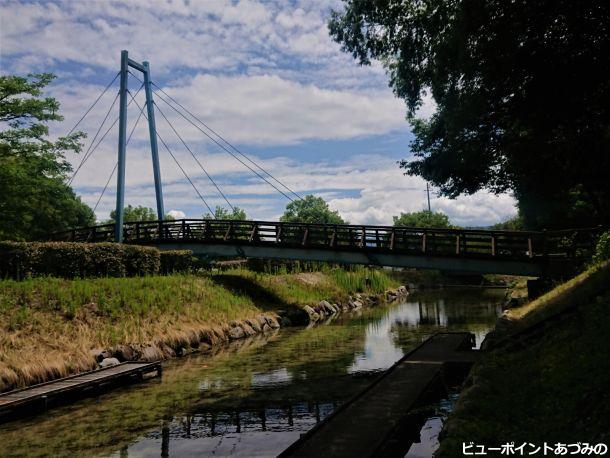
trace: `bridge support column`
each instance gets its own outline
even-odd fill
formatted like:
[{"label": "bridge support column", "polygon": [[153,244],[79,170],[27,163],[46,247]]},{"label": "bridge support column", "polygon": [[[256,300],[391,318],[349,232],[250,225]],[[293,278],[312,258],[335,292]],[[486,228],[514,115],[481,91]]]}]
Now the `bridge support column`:
[{"label": "bridge support column", "polygon": [[145,61],[143,62],[144,72],[144,86],[146,98],[147,112],[149,131],[154,178],[156,198],[158,220],[163,220],[165,215],[162,190],[161,175],[159,160],[157,139],[153,97],[149,63]]},{"label": "bridge support column", "polygon": [[119,100],[119,130],[118,151],[117,184],[116,210],[115,213],[115,242],[121,243],[123,239],[124,196],[125,182],[126,143],[127,117],[127,98],[128,76],[128,52],[124,49],[121,53],[120,85]]}]

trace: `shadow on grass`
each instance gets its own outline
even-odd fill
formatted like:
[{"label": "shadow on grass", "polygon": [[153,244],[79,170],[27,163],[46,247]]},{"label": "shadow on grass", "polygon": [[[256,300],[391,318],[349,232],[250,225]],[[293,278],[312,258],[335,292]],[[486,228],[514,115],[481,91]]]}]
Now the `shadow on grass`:
[{"label": "shadow on grass", "polygon": [[235,294],[249,296],[257,307],[262,310],[293,309],[294,305],[287,302],[270,290],[251,280],[238,275],[223,274],[211,276],[213,281]]}]

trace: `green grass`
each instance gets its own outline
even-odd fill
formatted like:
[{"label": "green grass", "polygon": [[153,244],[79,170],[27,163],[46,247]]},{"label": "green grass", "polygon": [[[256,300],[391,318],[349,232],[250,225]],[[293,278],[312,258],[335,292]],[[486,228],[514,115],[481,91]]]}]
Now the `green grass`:
[{"label": "green grass", "polygon": [[[610,264],[606,263],[591,269],[520,309],[512,311],[512,325],[502,331],[503,335],[475,367],[470,379],[471,385],[462,394],[454,412],[449,419],[438,455],[442,457],[460,456],[463,441],[494,446],[513,441],[518,445],[524,442],[541,443],[609,442],[610,438],[607,421],[610,415],[610,335],[610,297],[608,277]],[[531,332],[517,339],[514,330]]]},{"label": "green grass", "polygon": [[173,348],[184,347],[204,330],[221,327],[233,320],[244,320],[265,312],[314,304],[322,300],[339,301],[358,291],[377,293],[397,284],[383,271],[358,268],[347,273],[337,269],[322,272],[273,275],[242,270],[232,270],[220,274],[155,276],[134,278],[103,278],[68,280],[53,278],[37,278],[20,281],[0,280],[0,391],[11,387],[34,383],[93,368],[94,362],[89,350],[96,348],[109,348],[121,344],[142,346],[166,344]]},{"label": "green grass", "polygon": [[214,318],[220,313],[229,317],[245,307],[252,307],[252,302],[246,297],[238,297],[215,284],[210,278],[187,275],[174,275],[165,277],[111,278],[67,280],[55,278],[38,278],[19,281],[6,280],[0,282],[0,313],[16,309],[20,309],[26,316],[37,311],[55,312],[60,314],[65,318],[74,318],[79,311],[86,310],[89,304],[95,304],[95,314],[117,321],[126,316],[133,318],[140,318],[170,313],[189,313],[188,305],[205,303],[206,307],[198,312],[203,319]]}]

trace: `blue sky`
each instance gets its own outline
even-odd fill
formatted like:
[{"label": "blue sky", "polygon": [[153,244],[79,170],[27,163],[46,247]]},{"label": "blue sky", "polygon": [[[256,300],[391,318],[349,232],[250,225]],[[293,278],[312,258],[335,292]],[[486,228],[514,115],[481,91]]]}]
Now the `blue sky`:
[{"label": "blue sky", "polygon": [[[321,195],[351,223],[390,224],[393,215],[425,208],[425,182],[419,178],[403,176],[396,161],[410,157],[408,144],[411,137],[403,103],[392,95],[382,66],[360,67],[329,38],[326,23],[331,8],[342,8],[340,3],[314,0],[276,1],[161,1],[139,0],[127,2],[77,0],[64,2],[32,2],[0,1],[0,73],[9,75],[52,70],[58,77],[48,92],[60,101],[66,120],[51,127],[52,136],[65,134],[118,71],[120,51],[126,48],[134,61],[149,60],[153,79],[168,93],[298,193]],[[210,174],[224,190],[232,204],[242,207],[254,219],[277,219],[289,201],[208,140],[157,99],[159,105]],[[508,218],[515,213],[513,198],[482,192],[453,200],[433,196],[432,209],[446,212],[457,225],[488,225]],[[147,126],[140,122],[128,147],[126,203],[155,207]],[[72,182],[84,201],[93,207],[116,162],[117,129],[113,129]],[[166,208],[177,216],[200,217],[207,210],[162,145],[160,151]],[[225,204],[210,182],[158,113],[157,128],[210,206]],[[115,84],[80,127],[90,134],[85,150],[119,89]],[[96,210],[99,219],[107,218],[115,200],[114,178]],[[434,111],[434,102],[426,98],[419,114],[425,117]],[[133,103],[129,110],[128,127],[134,124],[139,112]],[[132,79],[129,86],[134,94],[140,85]],[[119,114],[115,106],[109,119]],[[76,165],[81,157],[68,158]]]}]

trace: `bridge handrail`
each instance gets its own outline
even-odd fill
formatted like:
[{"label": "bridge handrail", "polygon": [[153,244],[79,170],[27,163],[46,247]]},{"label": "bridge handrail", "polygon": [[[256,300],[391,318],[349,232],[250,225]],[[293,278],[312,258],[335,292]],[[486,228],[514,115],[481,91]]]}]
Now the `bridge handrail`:
[{"label": "bridge handrail", "polygon": [[[252,244],[339,250],[344,249],[357,249],[409,253],[482,257],[531,258],[543,256],[571,258],[585,258],[591,255],[595,238],[601,231],[601,227],[581,229],[550,231],[518,231],[448,228],[421,228],[369,225],[326,224],[244,220],[190,219],[124,222],[124,240],[128,243],[153,243],[184,242]],[[114,224],[104,224],[53,234],[50,239],[84,242],[113,241]]]},{"label": "bridge handrail", "polygon": [[[270,221],[248,220],[197,219],[192,219],[167,220],[135,221],[128,221],[124,222],[124,226],[137,224],[141,225],[158,226],[160,222],[164,225],[175,225],[175,224],[204,222],[208,221],[221,224],[255,224],[261,226],[266,226],[283,225],[296,227],[325,228],[344,228],[360,230],[364,227],[368,230],[397,230],[413,232],[424,232],[447,233],[453,234],[460,233],[478,235],[487,235],[491,234],[500,235],[544,235],[549,237],[578,232],[587,233],[597,233],[603,230],[600,226],[596,227],[553,230],[532,231],[514,230],[515,231],[488,229],[449,228],[412,227],[402,226],[369,225],[335,224]],[[88,231],[105,228],[114,229],[114,223],[109,223],[105,224],[80,227],[75,229],[57,232],[50,234],[49,238],[55,238],[62,235],[68,235],[76,231]]]},{"label": "bridge handrail", "polygon": [[[239,220],[205,219],[187,218],[189,219],[165,220],[125,221],[123,225],[130,225],[134,224],[147,225],[169,224],[214,221],[212,222],[228,224],[231,223],[237,224],[278,225],[287,225],[303,227],[336,227],[358,229],[364,227],[368,230],[389,230],[394,229],[407,230],[415,232],[432,231],[442,233],[454,233],[458,232],[484,235],[492,233],[499,235],[545,235],[549,236],[567,234],[578,232],[597,232],[603,230],[600,226],[594,227],[566,229],[552,230],[507,230],[485,229],[463,228],[440,228],[420,227],[373,225],[336,224],[314,223],[290,222],[255,220]],[[79,227],[74,229],[56,232],[49,235],[49,237],[72,233],[74,231],[83,231],[103,228],[114,229],[114,223],[96,225]]]}]

